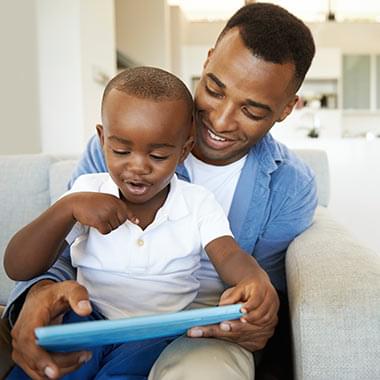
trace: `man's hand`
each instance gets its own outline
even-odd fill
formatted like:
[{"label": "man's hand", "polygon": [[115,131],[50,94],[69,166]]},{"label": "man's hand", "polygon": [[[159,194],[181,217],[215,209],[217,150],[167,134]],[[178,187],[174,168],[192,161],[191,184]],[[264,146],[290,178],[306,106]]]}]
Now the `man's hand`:
[{"label": "man's hand", "polygon": [[96,228],[101,234],[107,234],[116,229],[128,219],[137,224],[140,222],[137,219],[122,200],[110,194],[90,192],[78,192],[67,195],[68,200],[70,197],[73,218],[82,224]]},{"label": "man's hand", "polygon": [[220,324],[193,328],[188,331],[188,337],[209,337],[221,339],[238,344],[251,352],[257,351],[264,348],[269,338],[273,336],[274,331],[278,321],[277,315],[274,315],[272,320],[268,321],[265,325],[257,325],[250,323],[245,323],[238,320],[234,321],[227,321]]},{"label": "man's hand", "polygon": [[239,344],[250,351],[254,351],[262,349],[273,334],[278,321],[277,315],[279,307],[279,299],[276,291],[271,283],[269,278],[265,272],[261,270],[260,275],[252,278],[248,278],[242,281],[236,286],[226,290],[222,295],[219,304],[222,305],[233,304],[239,302],[244,302],[242,309],[246,314],[238,321],[229,321],[223,322],[219,325],[215,325],[202,327],[194,327],[187,332],[190,337],[211,337],[223,339]]},{"label": "man's hand", "polygon": [[17,320],[11,332],[13,349],[12,356],[13,360],[33,379],[41,380],[48,378],[54,379],[59,378],[79,368],[83,363],[91,358],[91,353],[86,351],[69,353],[51,353],[47,352],[37,345],[34,330],[35,328],[59,323],[62,321],[63,314],[71,308],[76,313],[81,316],[85,316],[90,314],[92,310],[88,298],[88,294],[85,288],[74,281],[65,281],[58,283],[53,282],[49,280],[45,280],[38,283],[32,287],[27,296],[25,302]]}]

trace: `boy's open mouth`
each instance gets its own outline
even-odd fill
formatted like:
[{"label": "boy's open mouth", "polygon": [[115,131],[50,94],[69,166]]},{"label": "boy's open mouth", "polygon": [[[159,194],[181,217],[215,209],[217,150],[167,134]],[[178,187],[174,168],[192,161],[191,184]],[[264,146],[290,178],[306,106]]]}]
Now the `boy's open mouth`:
[{"label": "boy's open mouth", "polygon": [[141,195],[145,194],[148,190],[149,186],[149,184],[142,182],[128,181],[124,181],[125,186],[129,193],[130,193],[134,195]]}]

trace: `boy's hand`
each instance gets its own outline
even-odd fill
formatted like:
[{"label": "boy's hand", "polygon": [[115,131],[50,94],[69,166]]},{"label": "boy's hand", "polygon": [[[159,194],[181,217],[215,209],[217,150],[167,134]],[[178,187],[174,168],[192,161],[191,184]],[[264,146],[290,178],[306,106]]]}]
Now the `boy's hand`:
[{"label": "boy's hand", "polygon": [[36,340],[34,332],[35,328],[48,325],[60,323],[62,319],[63,314],[71,308],[78,315],[85,316],[91,314],[91,309],[86,289],[75,281],[64,281],[59,283],[55,283],[49,280],[44,280],[33,286],[26,297],[24,304],[16,322],[11,332],[13,349],[12,354],[12,358],[31,378],[40,380],[48,378],[55,379],[59,378],[77,369],[86,361],[90,359],[91,353],[86,351],[66,353],[53,353],[47,352],[36,344]]},{"label": "boy's hand", "polygon": [[239,319],[244,323],[248,322],[254,324],[261,324],[270,319],[273,314],[277,314],[279,307],[279,299],[276,291],[270,283],[269,278],[268,279],[269,283],[258,282],[256,277],[244,279],[235,286],[226,290],[222,295],[220,299],[219,305],[225,305],[239,303],[243,303],[241,310],[246,314]]},{"label": "boy's hand", "polygon": [[252,352],[262,349],[273,334],[278,321],[279,298],[267,274],[263,270],[257,276],[243,280],[234,287],[226,290],[222,295],[219,304],[222,305],[232,304],[241,302],[245,304],[241,308],[247,312],[240,320],[223,322],[218,325],[195,327],[189,330],[187,335],[191,337],[210,337],[222,339],[238,344]]},{"label": "boy's hand", "polygon": [[74,219],[82,224],[96,228],[101,234],[107,234],[116,229],[128,219],[137,225],[139,221],[128,208],[126,204],[120,199],[110,194],[91,192],[79,192],[68,195],[71,199],[72,214]]}]

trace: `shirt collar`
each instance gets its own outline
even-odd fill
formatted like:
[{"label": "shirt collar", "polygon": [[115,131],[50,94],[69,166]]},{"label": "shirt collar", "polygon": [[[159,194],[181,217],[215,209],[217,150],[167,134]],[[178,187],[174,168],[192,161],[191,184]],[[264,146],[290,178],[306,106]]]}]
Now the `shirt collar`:
[{"label": "shirt collar", "polygon": [[169,220],[177,220],[183,217],[188,215],[190,211],[181,190],[179,181],[176,174],[174,174],[170,182],[170,188],[168,196],[163,206],[159,209],[157,213],[156,218],[164,217]]},{"label": "shirt collar", "polygon": [[104,182],[100,188],[100,191],[103,193],[110,194],[116,196],[117,198],[121,198],[120,197],[119,189],[113,180],[110,175],[109,175],[107,180]]},{"label": "shirt collar", "polygon": [[251,148],[250,154],[254,154],[260,165],[263,170],[269,174],[276,170],[281,163],[283,162],[282,145],[273,138],[269,132],[257,143]]},{"label": "shirt collar", "polygon": [[[169,193],[162,207],[157,212],[155,220],[161,219],[176,220],[181,218],[189,214],[189,209],[181,191],[179,186],[178,181],[177,175],[174,174],[170,182],[170,188]],[[99,190],[103,193],[110,194],[120,198],[119,189],[111,177],[110,175]]]}]

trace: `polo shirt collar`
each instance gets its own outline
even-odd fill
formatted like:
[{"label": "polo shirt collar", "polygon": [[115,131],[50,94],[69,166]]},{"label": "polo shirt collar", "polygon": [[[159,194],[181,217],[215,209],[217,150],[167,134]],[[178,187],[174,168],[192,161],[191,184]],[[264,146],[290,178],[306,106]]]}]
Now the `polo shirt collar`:
[{"label": "polo shirt collar", "polygon": [[[174,174],[170,182],[170,188],[169,193],[162,207],[157,212],[155,220],[161,219],[176,220],[188,215],[190,212],[179,185],[177,175]],[[100,188],[100,192],[113,195],[120,199],[119,189],[111,177],[110,175],[109,177]]]},{"label": "polo shirt collar", "polygon": [[170,188],[168,196],[163,206],[159,209],[157,213],[156,218],[164,216],[169,220],[177,220],[188,215],[190,211],[184,197],[179,185],[179,181],[176,174],[174,174],[170,182]]},{"label": "polo shirt collar", "polygon": [[100,188],[100,191],[103,193],[110,194],[115,196],[120,199],[120,196],[119,189],[113,180],[110,175],[109,175],[107,180],[104,182]]}]

